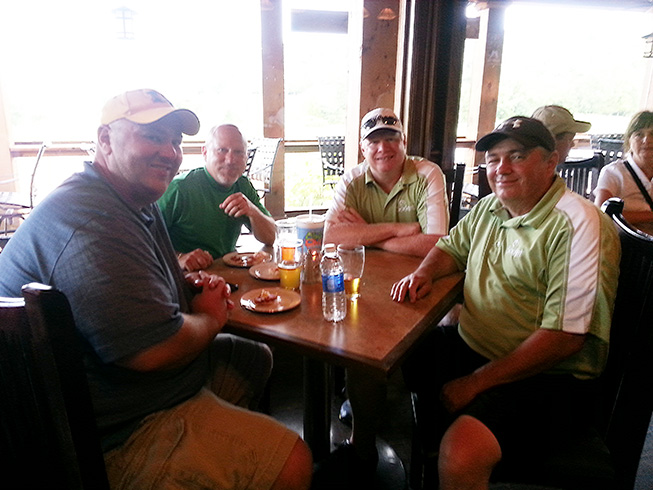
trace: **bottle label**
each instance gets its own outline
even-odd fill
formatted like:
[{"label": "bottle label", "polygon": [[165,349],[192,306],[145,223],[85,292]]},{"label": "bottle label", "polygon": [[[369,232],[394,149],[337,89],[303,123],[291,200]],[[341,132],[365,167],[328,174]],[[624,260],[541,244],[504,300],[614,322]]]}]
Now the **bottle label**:
[{"label": "bottle label", "polygon": [[331,293],[344,292],[344,276],[342,273],[335,275],[322,275],[322,280],[323,292]]}]

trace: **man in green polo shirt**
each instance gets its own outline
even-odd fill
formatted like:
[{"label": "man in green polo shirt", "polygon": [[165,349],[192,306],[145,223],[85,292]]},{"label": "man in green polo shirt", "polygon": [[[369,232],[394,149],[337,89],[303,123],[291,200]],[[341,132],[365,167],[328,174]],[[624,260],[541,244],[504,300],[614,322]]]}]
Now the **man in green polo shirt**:
[{"label": "man in green polo shirt", "polygon": [[458,271],[466,271],[463,306],[458,327],[437,327],[429,340],[404,365],[404,377],[434,422],[421,427],[436,443],[430,449],[438,459],[440,490],[486,488],[493,469],[504,458],[528,457],[531,461],[550,451],[589,421],[595,397],[595,381],[606,363],[612,309],[617,287],[620,246],[617,234],[611,220],[587,200],[567,189],[554,170],[558,161],[554,138],[539,120],[513,116],[477,142],[476,149],[486,152],[488,179],[494,194],[480,201],[454,229],[435,246],[415,271],[395,284],[390,292],[394,301],[415,301],[429,293],[433,279]]},{"label": "man in green polo shirt", "polygon": [[396,252],[424,257],[439,238],[447,233],[449,220],[448,203],[444,176],[439,166],[421,157],[409,157],[406,153],[406,139],[401,122],[391,109],[377,107],[362,118],[360,149],[366,160],[343,175],[335,189],[335,196],[326,216],[325,242],[360,244]]},{"label": "man in green polo shirt", "polygon": [[[393,252],[424,257],[448,230],[449,212],[444,176],[439,166],[423,158],[406,156],[406,138],[401,121],[390,108],[376,108],[362,117],[360,132],[360,148],[365,160],[357,166],[345,173],[336,186],[334,199],[326,215],[325,242],[365,245]],[[381,406],[385,403],[387,392],[386,382],[373,380],[365,373],[348,368],[346,373],[348,400],[344,402],[340,412],[340,419],[346,423],[350,417],[353,421],[352,436],[334,451],[331,459],[335,462],[344,458],[344,464],[349,470],[345,475],[349,485],[356,487],[363,482],[369,483],[377,466],[376,434],[380,423]],[[329,469],[316,473],[316,480],[321,478],[322,473],[330,473]]]},{"label": "man in green polo shirt", "polygon": [[275,226],[270,214],[261,203],[256,192],[248,178],[243,175],[247,158],[247,142],[236,125],[226,124],[212,128],[202,151],[206,165],[175,177],[165,193],[158,201],[173,245],[180,256],[179,261],[183,268],[189,271],[206,268],[216,259],[234,250],[243,225],[250,229],[258,240],[271,246],[275,238]]}]

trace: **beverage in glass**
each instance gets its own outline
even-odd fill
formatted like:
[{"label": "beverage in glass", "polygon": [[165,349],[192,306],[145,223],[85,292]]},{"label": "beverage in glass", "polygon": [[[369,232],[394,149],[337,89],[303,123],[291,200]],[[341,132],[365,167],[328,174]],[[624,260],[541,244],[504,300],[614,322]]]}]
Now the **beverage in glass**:
[{"label": "beverage in glass", "polygon": [[299,290],[301,282],[301,263],[293,261],[280,261],[278,265],[281,286],[286,289]]},{"label": "beverage in glass", "polygon": [[296,238],[286,238],[280,244],[281,256],[277,264],[279,271],[281,286],[287,289],[299,290],[301,282],[301,274],[303,255],[303,249],[302,251],[303,241]]},{"label": "beverage in glass", "polygon": [[361,296],[360,286],[364,268],[365,258],[365,247],[362,245],[350,245],[340,244],[337,249],[342,261],[344,270],[344,279],[345,291],[349,299],[356,300]]},{"label": "beverage in glass", "polygon": [[275,230],[276,234],[274,247],[275,251],[275,261],[279,262],[283,260],[293,260],[292,253],[292,249],[289,247],[282,248],[282,244],[292,242],[297,239],[297,233],[295,219],[293,218],[289,218],[287,219],[280,219],[275,222]]}]

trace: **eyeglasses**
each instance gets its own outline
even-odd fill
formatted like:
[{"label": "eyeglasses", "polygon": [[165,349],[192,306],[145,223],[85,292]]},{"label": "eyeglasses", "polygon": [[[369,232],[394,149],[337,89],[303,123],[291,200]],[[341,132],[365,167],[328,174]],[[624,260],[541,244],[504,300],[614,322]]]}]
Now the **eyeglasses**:
[{"label": "eyeglasses", "polygon": [[390,116],[383,116],[379,115],[366,121],[362,126],[363,129],[370,129],[376,126],[379,121],[383,123],[384,125],[389,126],[393,126],[397,125],[399,121],[397,118]]}]

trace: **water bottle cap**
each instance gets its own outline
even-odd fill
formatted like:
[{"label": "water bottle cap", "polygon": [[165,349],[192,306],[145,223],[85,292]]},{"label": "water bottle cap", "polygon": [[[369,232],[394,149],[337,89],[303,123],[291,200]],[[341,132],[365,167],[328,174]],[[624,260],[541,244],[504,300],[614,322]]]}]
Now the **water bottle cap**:
[{"label": "water bottle cap", "polygon": [[331,255],[336,253],[336,247],[334,243],[328,243],[323,245],[323,253]]}]

